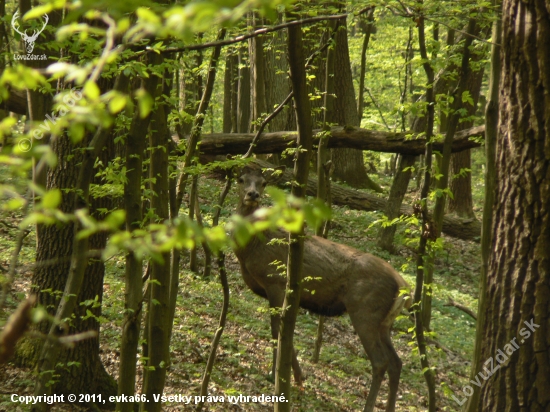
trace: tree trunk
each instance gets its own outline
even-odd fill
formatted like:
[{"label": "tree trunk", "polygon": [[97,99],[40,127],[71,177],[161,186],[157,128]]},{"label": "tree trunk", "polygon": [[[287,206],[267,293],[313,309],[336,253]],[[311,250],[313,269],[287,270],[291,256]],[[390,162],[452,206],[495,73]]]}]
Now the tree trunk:
[{"label": "tree trunk", "polygon": [[[264,55],[263,36],[257,36],[250,39],[249,40],[250,74],[251,106],[251,115],[250,117],[251,131],[257,131],[262,115],[266,113],[266,95],[265,72],[266,72]],[[249,14],[249,26],[254,27],[260,23],[259,18],[252,10]]]},{"label": "tree trunk", "polygon": [[375,7],[373,6],[367,13],[365,18],[364,37],[361,54],[361,65],[359,79],[359,86],[357,104],[357,111],[360,123],[363,115],[364,103],[364,97],[366,65],[366,61],[367,51],[370,39],[374,26],[374,13]]},{"label": "tree trunk", "polygon": [[[135,392],[136,369],[137,351],[141,328],[143,288],[142,275],[143,277],[142,260],[131,252],[126,254],[125,281],[125,320],[122,333],[119,373],[118,395],[132,396]],[[139,230],[142,219],[142,192],[141,187],[142,181],[143,155],[146,145],[147,126],[143,125],[149,122],[149,117],[143,120],[136,110],[126,141],[126,155],[127,181],[124,186],[124,205],[126,212],[126,230],[130,233],[135,230]],[[133,411],[134,404],[126,402],[118,402],[117,411],[129,412]]]},{"label": "tree trunk", "polygon": [[[450,188],[454,198],[449,198],[448,211],[464,218],[475,218],[473,207],[471,177],[471,155],[470,150],[458,153],[454,153],[451,157],[451,175]],[[479,70],[472,72],[468,80],[466,88],[469,92],[472,99],[472,104],[465,104],[466,116],[473,116],[477,110],[484,72],[483,65]],[[473,127],[473,121],[467,121],[459,124],[457,130],[461,131]]]},{"label": "tree trunk", "polygon": [[475,215],[473,211],[472,188],[471,181],[471,154],[470,150],[452,154],[451,161],[451,176],[450,189],[454,197],[449,197],[448,210],[449,213],[455,213],[459,216],[465,218],[475,218]]},{"label": "tree trunk", "polygon": [[[473,360],[470,375],[470,379],[474,380],[484,360],[481,356],[484,332],[482,328],[485,324],[487,293],[487,280],[489,261],[491,250],[492,228],[492,218],[496,177],[495,153],[496,148],[498,121],[499,87],[501,66],[500,61],[500,45],[502,41],[502,18],[497,18],[493,24],[492,35],[493,43],[491,53],[491,66],[487,106],[485,112],[486,134],[485,142],[486,158],[485,189],[485,195],[483,207],[483,216],[481,246],[481,252],[482,262],[479,283],[479,293],[475,344]],[[476,412],[480,397],[480,390],[476,387],[472,396],[468,399],[468,403],[462,408],[466,412]],[[494,5],[500,4],[499,0],[494,0]],[[494,11],[501,13],[500,7]]]},{"label": "tree trunk", "polygon": [[[264,51],[266,73],[265,74],[266,109],[269,114],[287,97],[291,90],[291,84],[288,75],[288,62],[285,56],[285,50],[286,42],[285,31],[277,31],[270,36],[269,41],[270,48]],[[293,110],[291,110],[291,105],[286,105],[288,106],[269,123],[269,131],[274,131],[295,130],[296,124]]]},{"label": "tree trunk", "polygon": [[242,133],[250,133],[250,104],[251,100],[250,79],[250,66],[246,55],[246,51],[240,47],[238,57],[239,76],[238,87],[238,112],[237,117],[238,127],[237,132]]},{"label": "tree trunk", "polygon": [[[170,328],[169,323],[172,319],[170,315],[170,252],[164,252],[159,259],[151,259],[150,263],[151,267],[150,299],[148,303],[147,326],[148,359],[147,367],[144,371],[143,392],[151,402],[155,395],[163,392],[166,374],[166,368],[169,363],[168,349],[170,336]],[[150,154],[151,204],[153,214],[151,224],[164,222],[169,216],[168,208],[169,202],[168,164],[167,129],[164,105],[159,104],[152,116],[150,139],[151,150]],[[142,402],[142,410],[153,411],[160,411],[162,403],[157,402],[146,404]],[[160,65],[161,61],[155,63]]]},{"label": "tree trunk", "polygon": [[[439,177],[436,184],[436,197],[433,212],[433,235],[431,240],[435,241],[440,236],[446,204],[446,191],[448,188],[449,172],[452,149],[452,143],[454,135],[458,129],[459,121],[462,116],[462,110],[466,108],[469,104],[463,101],[464,93],[469,91],[467,87],[472,86],[471,64],[472,48],[473,39],[479,35],[480,31],[478,22],[475,18],[470,17],[467,28],[467,32],[469,35],[465,37],[462,54],[458,82],[452,93],[452,101],[450,105],[451,113],[447,121],[443,149],[441,156],[441,161],[438,168],[439,172]],[[433,273],[434,271],[433,258],[430,256],[426,261],[425,279],[427,287],[424,291],[422,299],[422,311],[426,329],[430,331],[431,314]]]},{"label": "tree trunk", "polygon": [[[289,399],[291,391],[291,375],[293,352],[293,339],[296,317],[298,313],[300,298],[304,247],[303,224],[300,231],[289,235],[289,249],[287,267],[287,280],[285,297],[282,310],[280,330],[278,340],[275,392],[277,396],[285,395]],[[306,197],[305,185],[308,179],[309,167],[309,160],[313,144],[311,110],[306,85],[305,60],[301,26],[293,26],[288,29],[288,47],[290,71],[293,91],[299,139],[299,145],[304,149],[297,153],[294,169],[294,179],[296,183],[292,187],[292,194],[297,197]],[[291,408],[291,402],[275,402],[275,412],[289,412]]]},{"label": "tree trunk", "polygon": [[[496,185],[492,232],[493,236],[489,264],[485,323],[479,325],[483,333],[481,360],[495,360],[493,371],[481,373],[491,375],[487,380],[481,379],[481,396],[476,410],[505,410],[541,412],[550,410],[550,260],[549,256],[550,228],[549,208],[550,190],[550,48],[537,46],[548,41],[550,34],[550,10],[544,1],[521,2],[517,0],[504,0],[503,7],[499,125],[496,150]],[[504,366],[499,364],[509,358]]]},{"label": "tree trunk", "polygon": [[[416,263],[416,283],[414,293],[414,301],[413,306],[415,321],[415,332],[422,371],[426,381],[428,389],[428,412],[435,412],[436,408],[435,374],[433,369],[431,369],[426,349],[426,342],[424,334],[424,326],[423,317],[421,311],[421,299],[424,292],[424,280],[425,266],[424,262],[426,255],[431,224],[431,220],[428,215],[428,207],[427,203],[430,185],[431,173],[432,146],[427,143],[425,155],[426,163],[425,174],[420,196],[421,232]],[[426,73],[427,80],[426,84],[431,86],[434,82],[434,71],[430,60],[427,55],[426,46],[424,17],[420,16],[418,20],[418,33],[420,53],[423,61],[423,67]],[[426,137],[429,142],[433,134],[435,97],[433,87],[427,87],[426,96],[427,107],[426,108]]]},{"label": "tree trunk", "polygon": [[238,82],[237,76],[238,74],[238,69],[237,65],[238,61],[238,56],[230,51],[233,49],[227,49],[224,76],[224,83],[223,87],[224,89],[223,112],[223,125],[222,127],[223,133],[229,133],[236,132],[236,118],[237,108],[235,104],[237,100],[236,95],[237,90],[235,86]]},{"label": "tree trunk", "polygon": [[[44,226],[38,239],[36,260],[37,264],[32,279],[33,291],[38,297],[38,304],[44,306],[51,316],[55,315],[59,301],[59,296],[53,292],[65,289],[73,249],[74,233],[74,224]],[[55,370],[59,374],[54,389],[54,393],[67,395],[73,393],[102,393],[116,395],[116,384],[104,369],[99,356],[99,337],[80,341],[72,350],[63,350],[58,360],[59,364],[65,366]],[[51,142],[52,150],[58,155],[58,166],[47,171],[47,189],[61,189],[62,197],[60,208],[63,213],[74,213],[74,189],[77,185],[79,165],[82,160],[78,150],[70,141],[69,137],[59,137]],[[87,267],[83,286],[77,300],[76,312],[69,333],[75,333],[92,330],[99,333],[99,324],[97,319],[101,314],[101,307],[91,307],[80,304],[86,301],[93,301],[98,297],[98,303],[102,302],[104,265],[100,260],[92,259]],[[33,367],[37,362],[44,340],[25,338],[19,344],[17,355],[17,364]],[[106,234],[95,234],[90,237],[90,250],[103,250],[106,243]],[[92,199],[92,210],[101,207],[111,208],[108,199]],[[35,327],[38,332],[47,334],[51,326],[50,322],[42,322]],[[87,314],[85,310],[90,310],[95,316],[83,319]],[[67,362],[77,362],[68,368]],[[107,164],[107,158],[102,161]]]},{"label": "tree trunk", "polygon": [[[412,166],[414,165],[416,157],[411,155],[401,156],[401,160],[397,168],[397,172],[393,180],[388,199],[387,206],[384,212],[389,222],[400,216],[400,211],[402,203],[408,187],[412,172]],[[397,224],[395,223],[388,226],[382,226],[379,231],[377,244],[380,248],[394,253],[394,246],[393,242]]]},{"label": "tree trunk", "polygon": [[[335,79],[336,98],[334,101],[334,122],[342,126],[350,126],[357,127],[361,124],[357,111],[355,95],[351,70],[346,24],[342,24],[338,29],[336,36]],[[378,191],[382,190],[368,176],[364,165],[363,154],[361,150],[351,149],[333,149],[332,154],[332,158],[335,168],[334,173],[334,177],[356,188],[370,188]]]}]

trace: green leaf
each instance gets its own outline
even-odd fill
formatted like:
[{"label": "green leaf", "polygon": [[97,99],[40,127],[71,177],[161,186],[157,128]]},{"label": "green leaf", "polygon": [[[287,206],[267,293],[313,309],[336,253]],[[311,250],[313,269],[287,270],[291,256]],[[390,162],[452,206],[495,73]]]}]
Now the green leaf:
[{"label": "green leaf", "polygon": [[2,209],[7,210],[15,210],[21,208],[25,203],[25,199],[23,198],[18,197],[16,198],[12,198],[3,204]]},{"label": "green leaf", "polygon": [[45,194],[42,199],[42,205],[44,208],[51,209],[58,207],[61,202],[62,197],[61,195],[61,191],[58,189],[54,189],[50,190],[46,193]]},{"label": "green leaf", "polygon": [[266,188],[266,193],[269,194],[275,204],[283,206],[287,205],[286,204],[286,194],[283,190],[270,186]]},{"label": "green leaf", "polygon": [[106,217],[105,222],[109,227],[109,228],[113,230],[117,230],[125,221],[126,213],[124,210],[115,210]]},{"label": "green leaf", "polygon": [[142,118],[146,118],[149,114],[150,113],[154,103],[152,98],[149,93],[142,89],[138,90],[138,91],[136,96],[138,101],[138,106],[140,113],[140,117]]},{"label": "green leaf", "polygon": [[125,108],[127,101],[126,96],[122,95],[115,95],[109,102],[108,106],[111,113],[115,114],[121,111]]},{"label": "green leaf", "polygon": [[54,10],[52,4],[47,4],[43,5],[34,7],[29,11],[25,14],[23,20],[27,21],[28,20],[42,17],[45,14],[49,13]]},{"label": "green leaf", "polygon": [[162,23],[160,19],[155,13],[148,9],[143,7],[139,7],[141,8],[138,8],[136,13],[139,19],[148,22],[158,24]]},{"label": "green leaf", "polygon": [[69,129],[68,134],[72,142],[75,143],[79,142],[83,139],[85,131],[85,129],[84,124],[75,122],[70,125]]},{"label": "green leaf", "polygon": [[85,84],[83,89],[85,94],[91,99],[93,100],[97,99],[100,95],[100,91],[96,83],[92,81],[87,81]]}]

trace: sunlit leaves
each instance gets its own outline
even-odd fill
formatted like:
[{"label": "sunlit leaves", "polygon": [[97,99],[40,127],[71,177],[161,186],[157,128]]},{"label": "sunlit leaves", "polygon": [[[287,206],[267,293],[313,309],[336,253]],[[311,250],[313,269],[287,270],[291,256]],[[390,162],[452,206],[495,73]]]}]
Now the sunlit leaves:
[{"label": "sunlit leaves", "polygon": [[119,93],[115,93],[114,95],[108,103],[109,111],[113,114],[119,113],[121,111],[125,108],[127,101],[127,97],[124,95]]},{"label": "sunlit leaves", "polygon": [[52,189],[47,192],[46,192],[42,198],[42,206],[43,208],[52,209],[57,208],[61,202],[61,191],[58,189]]},{"label": "sunlit leaves", "polygon": [[53,4],[49,3],[46,4],[37,6],[32,8],[24,15],[23,20],[29,20],[39,18],[43,16],[45,14],[49,13],[54,9]]},{"label": "sunlit leaves", "polygon": [[138,104],[138,108],[140,113],[140,117],[143,118],[147,117],[151,111],[154,102],[150,94],[143,89],[139,89],[136,93],[136,96]]},{"label": "sunlit leaves", "polygon": [[84,85],[84,86],[83,90],[85,95],[92,100],[96,99],[100,96],[100,92],[99,88],[95,82],[91,81],[87,81]]},{"label": "sunlit leaves", "polygon": [[[22,90],[29,89],[33,90],[40,86],[46,86],[46,79],[39,71],[23,65],[21,64],[16,64],[16,65],[8,67],[4,70],[0,78],[0,91],[8,84],[15,89]],[[6,97],[4,93],[1,94],[2,100]]]}]

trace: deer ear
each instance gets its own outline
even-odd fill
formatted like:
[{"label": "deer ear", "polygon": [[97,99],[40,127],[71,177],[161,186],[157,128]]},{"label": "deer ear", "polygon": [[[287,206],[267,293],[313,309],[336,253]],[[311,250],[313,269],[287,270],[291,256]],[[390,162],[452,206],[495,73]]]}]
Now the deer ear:
[{"label": "deer ear", "polygon": [[264,169],[262,173],[264,178],[265,178],[268,183],[272,184],[277,182],[283,178],[283,174],[286,169],[286,166],[282,165],[284,166],[278,166],[273,168],[265,169]]}]

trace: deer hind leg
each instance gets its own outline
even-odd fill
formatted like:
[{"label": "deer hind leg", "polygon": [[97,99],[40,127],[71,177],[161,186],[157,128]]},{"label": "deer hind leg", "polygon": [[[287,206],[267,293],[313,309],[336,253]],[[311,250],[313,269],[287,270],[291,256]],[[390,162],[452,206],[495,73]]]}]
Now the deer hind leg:
[{"label": "deer hind leg", "polygon": [[390,364],[390,359],[387,346],[382,340],[381,331],[381,323],[382,319],[378,319],[377,314],[369,314],[355,312],[349,314],[355,330],[358,335],[370,361],[372,366],[372,380],[364,410],[364,412],[373,412],[375,406],[376,400],[384,375]]},{"label": "deer hind leg", "polygon": [[[277,309],[277,311],[272,311],[271,315],[271,325],[272,339],[277,342],[280,326],[280,310],[282,307],[284,299],[284,290],[280,290],[274,288],[267,291],[270,309]],[[293,347],[292,360],[292,365],[294,380],[300,386],[302,385],[304,378],[297,357],[297,352]],[[277,348],[275,347],[273,351],[273,359],[272,374],[274,380],[276,373]]]},{"label": "deer hind leg", "polygon": [[390,329],[388,328],[382,335],[382,340],[386,347],[389,358],[388,370],[389,380],[389,392],[388,401],[386,409],[386,412],[394,412],[398,389],[401,370],[402,368],[402,362],[396,352],[391,340]]}]

